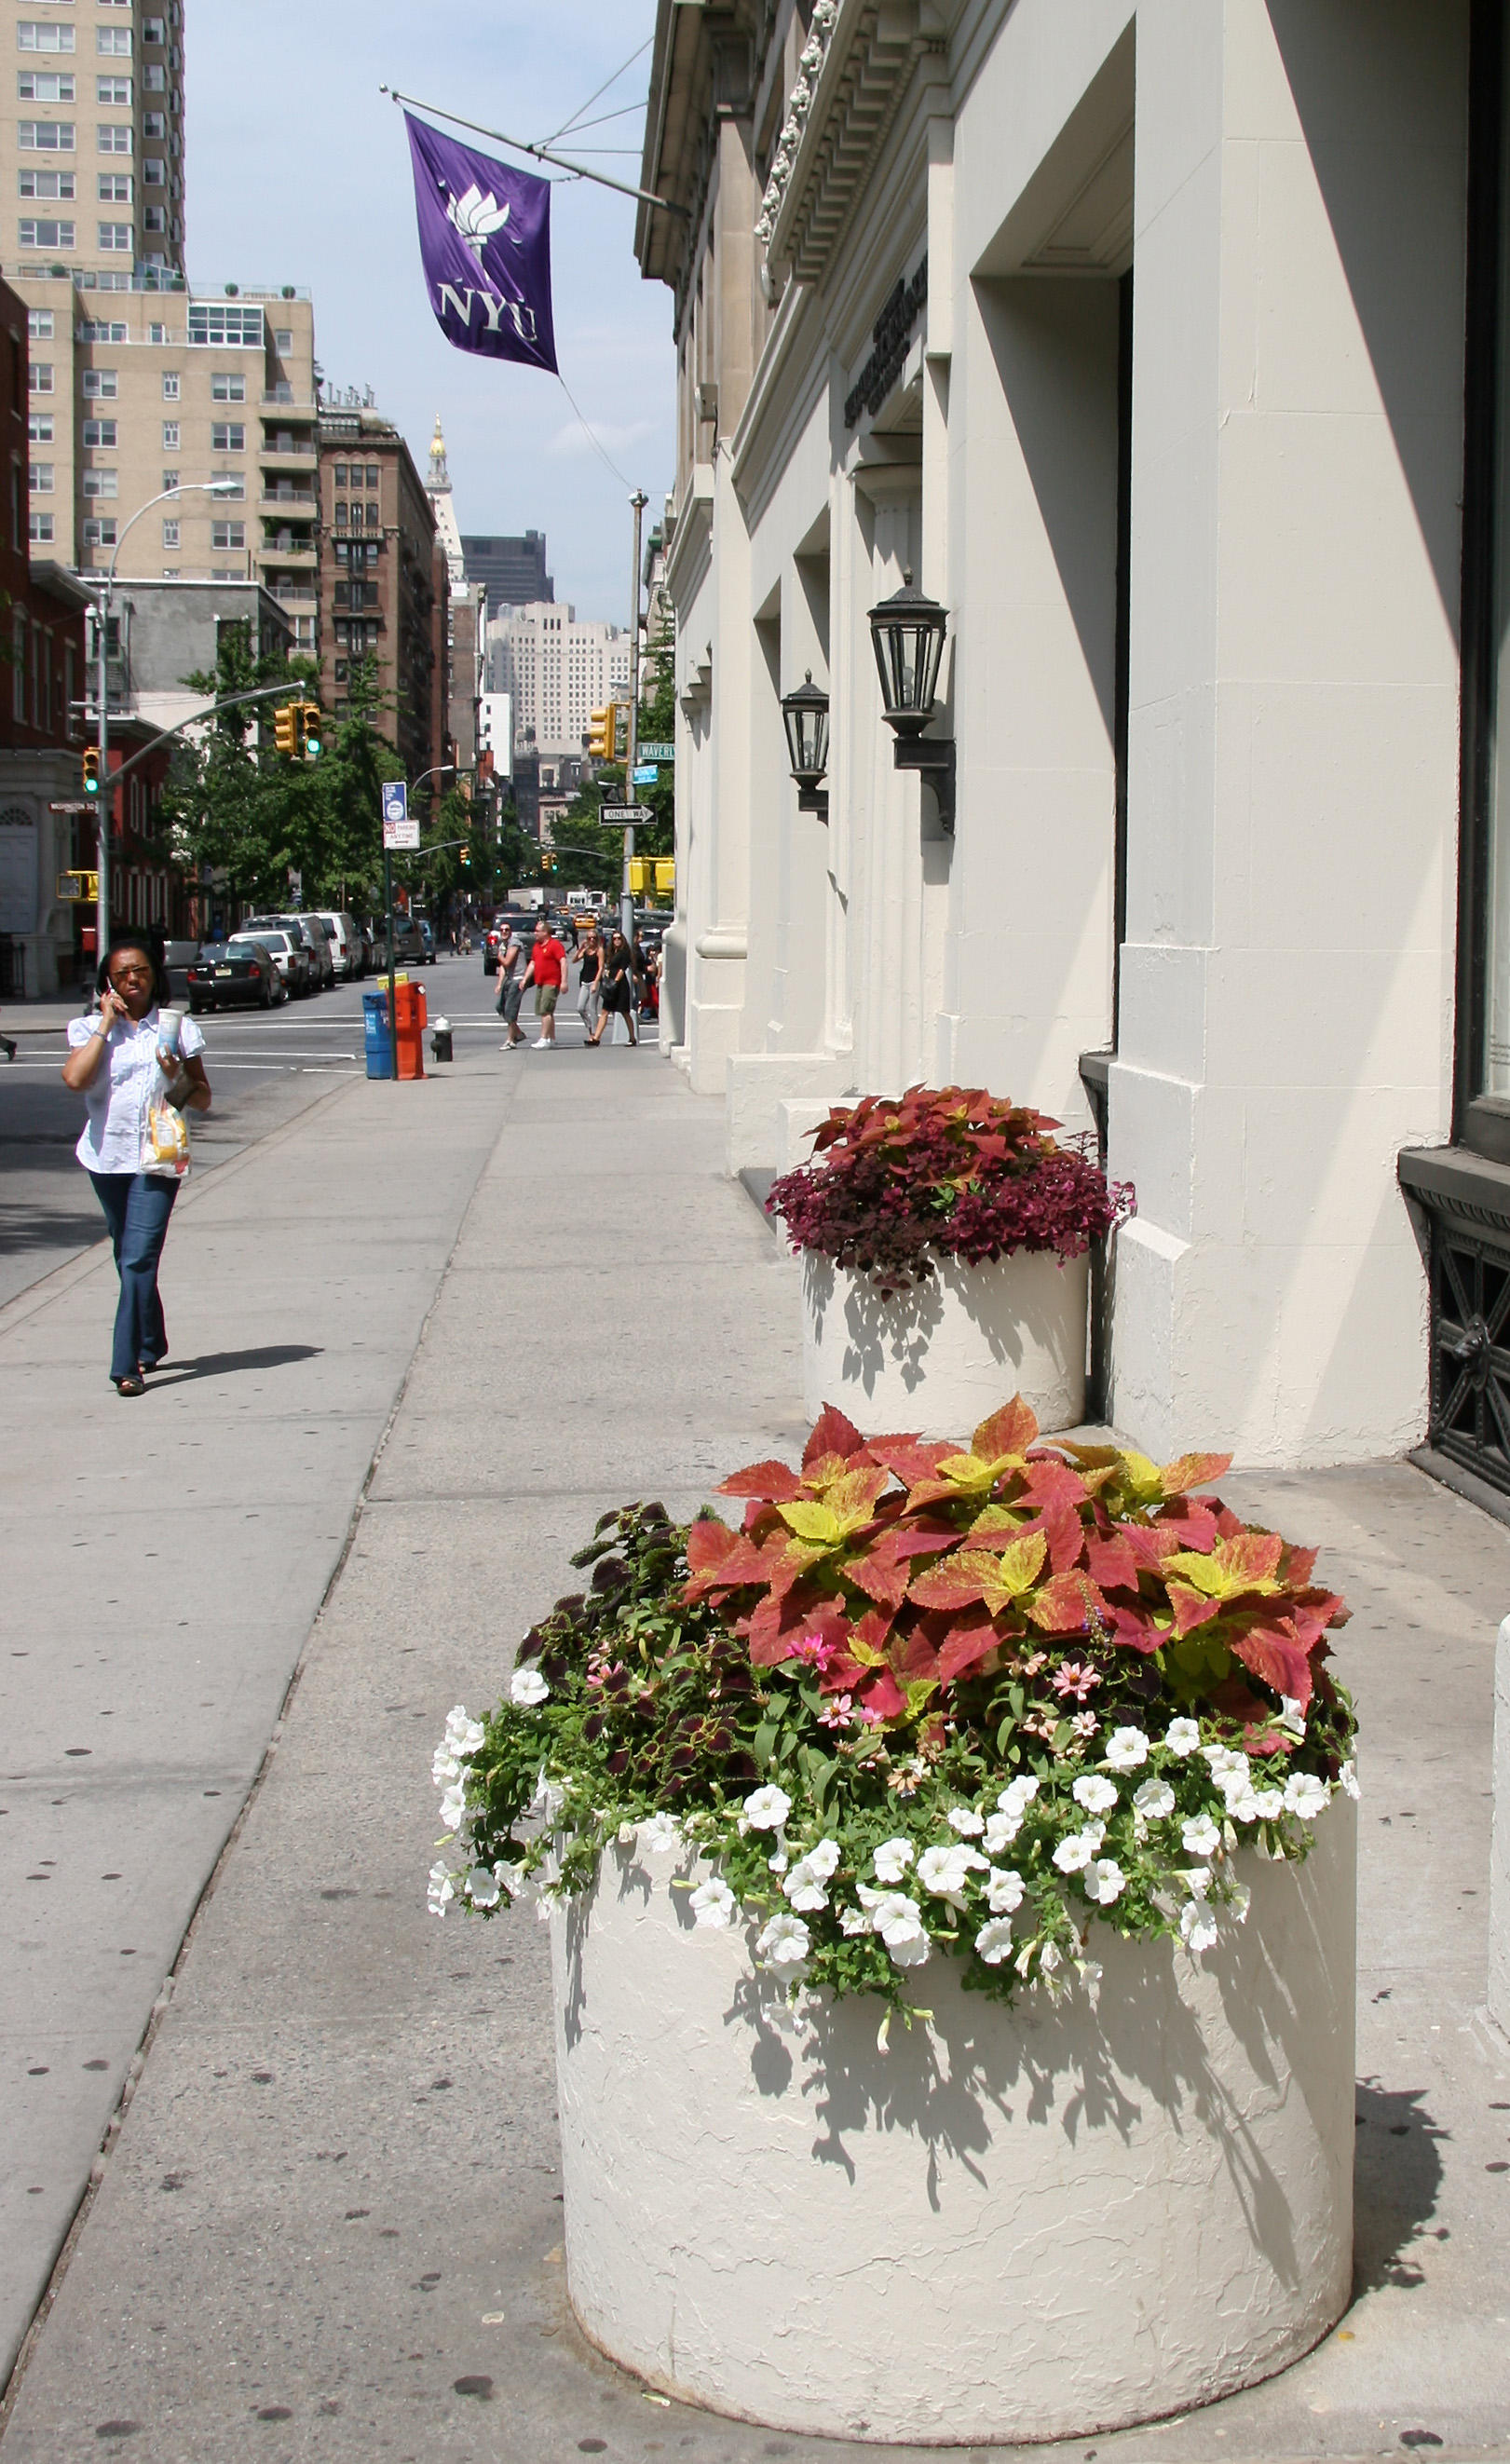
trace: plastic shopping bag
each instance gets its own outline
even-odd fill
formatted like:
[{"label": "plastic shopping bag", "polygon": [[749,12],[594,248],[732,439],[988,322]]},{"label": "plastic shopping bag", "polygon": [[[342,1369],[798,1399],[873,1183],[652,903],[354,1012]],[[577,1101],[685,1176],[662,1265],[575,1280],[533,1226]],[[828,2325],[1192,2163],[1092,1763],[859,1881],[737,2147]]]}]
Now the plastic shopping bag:
[{"label": "plastic shopping bag", "polygon": [[185,1177],[189,1171],[190,1155],[188,1126],[182,1113],[165,1099],[156,1099],[149,1105],[142,1150],[141,1168],[145,1172],[177,1178]]}]

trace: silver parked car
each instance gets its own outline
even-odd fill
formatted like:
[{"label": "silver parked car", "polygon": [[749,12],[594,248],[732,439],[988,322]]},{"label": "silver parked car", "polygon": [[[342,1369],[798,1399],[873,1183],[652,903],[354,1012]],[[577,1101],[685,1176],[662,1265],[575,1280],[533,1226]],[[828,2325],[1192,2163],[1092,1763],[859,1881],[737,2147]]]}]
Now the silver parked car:
[{"label": "silver parked car", "polygon": [[364,954],[361,935],[355,919],[348,912],[317,911],[318,919],[325,926],[330,942],[337,979],[360,979],[364,971]]}]

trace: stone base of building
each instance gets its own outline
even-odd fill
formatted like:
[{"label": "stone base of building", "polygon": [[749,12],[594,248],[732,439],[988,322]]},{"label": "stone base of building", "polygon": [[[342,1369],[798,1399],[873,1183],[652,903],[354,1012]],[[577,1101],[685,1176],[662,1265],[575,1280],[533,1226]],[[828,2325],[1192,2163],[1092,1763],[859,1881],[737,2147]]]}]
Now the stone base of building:
[{"label": "stone base of building", "polygon": [[777,1168],[782,1127],[780,1114],[792,1104],[807,1111],[817,1107],[819,1119],[844,1093],[850,1074],[847,1059],[831,1053],[790,1052],[732,1054],[726,1066],[726,1168],[732,1178],[747,1168]]}]

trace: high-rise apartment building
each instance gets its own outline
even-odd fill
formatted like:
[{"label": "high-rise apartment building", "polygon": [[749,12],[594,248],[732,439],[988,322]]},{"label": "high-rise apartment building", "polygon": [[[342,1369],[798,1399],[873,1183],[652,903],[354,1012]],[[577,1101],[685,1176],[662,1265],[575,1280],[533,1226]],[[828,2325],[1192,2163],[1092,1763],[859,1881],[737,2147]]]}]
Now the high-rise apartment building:
[{"label": "high-rise apartment building", "polygon": [[467,580],[484,584],[489,618],[505,608],[554,601],[554,581],[546,572],[546,540],[543,533],[529,530],[522,537],[497,538],[463,535],[460,541]]},{"label": "high-rise apartment building", "polygon": [[583,755],[592,710],[628,693],[630,658],[628,632],[602,623],[579,621],[572,605],[544,602],[499,613],[488,625],[488,688],[513,696],[514,742],[554,761]]},{"label": "high-rise apartment building", "polygon": [[185,239],[183,0],[0,0],[0,42],[6,89],[0,125],[0,259],[23,278],[66,275],[91,291],[127,290],[142,280],[183,275]]},{"label": "high-rise apartment building", "polygon": [[380,693],[397,700],[396,716],[384,712],[376,722],[396,743],[411,783],[447,759],[449,570],[432,506],[401,432],[375,408],[349,404],[324,406],[318,421],[319,482],[325,540],[320,572],[321,701],[339,717],[348,703],[351,662],[368,655],[376,658]]}]

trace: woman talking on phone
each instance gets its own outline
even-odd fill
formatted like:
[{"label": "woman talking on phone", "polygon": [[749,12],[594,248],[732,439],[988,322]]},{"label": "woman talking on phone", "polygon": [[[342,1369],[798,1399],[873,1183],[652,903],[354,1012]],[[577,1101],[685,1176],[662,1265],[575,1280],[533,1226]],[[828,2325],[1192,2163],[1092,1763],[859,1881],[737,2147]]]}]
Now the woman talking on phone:
[{"label": "woman talking on phone", "polygon": [[157,1282],[158,1265],[181,1175],[147,1167],[151,1106],[164,1101],[181,1110],[208,1111],[212,1097],[201,1057],[205,1039],[195,1023],[168,1006],[169,988],[159,958],[141,939],[123,935],[111,943],[98,973],[98,1009],[68,1023],[70,1052],[61,1071],[66,1086],[85,1095],[88,1118],[75,1153],[93,1183],[108,1226],[120,1282],[109,1375],[122,1397],[142,1395],[146,1374],[167,1356],[166,1331]]}]

